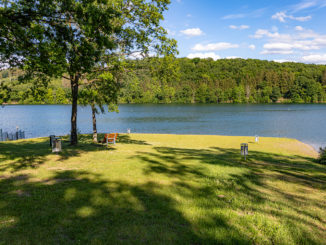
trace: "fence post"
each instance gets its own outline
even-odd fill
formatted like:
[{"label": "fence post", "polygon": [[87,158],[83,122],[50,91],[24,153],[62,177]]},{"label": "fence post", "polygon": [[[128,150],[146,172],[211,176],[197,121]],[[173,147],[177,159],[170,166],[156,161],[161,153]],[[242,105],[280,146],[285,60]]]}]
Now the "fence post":
[{"label": "fence post", "polygon": [[6,132],[4,132],[4,136],[3,140],[6,141],[8,140],[8,133]]}]

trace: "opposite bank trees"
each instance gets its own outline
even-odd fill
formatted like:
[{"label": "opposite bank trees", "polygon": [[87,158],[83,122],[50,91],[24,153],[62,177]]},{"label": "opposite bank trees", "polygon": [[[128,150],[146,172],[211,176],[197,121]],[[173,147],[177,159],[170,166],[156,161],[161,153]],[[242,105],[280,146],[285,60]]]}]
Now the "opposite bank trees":
[{"label": "opposite bank trees", "polygon": [[111,60],[103,61],[103,57],[107,57],[113,54],[117,54],[122,57],[127,56],[134,52],[145,54],[154,53],[162,54],[163,52],[168,54],[175,52],[176,45],[175,41],[166,38],[166,31],[160,26],[160,22],[163,18],[163,14],[171,0],[46,0],[45,0],[8,0],[0,2],[0,48],[1,64],[20,67],[25,70],[27,75],[31,77],[38,77],[37,82],[46,84],[50,77],[64,77],[70,81],[72,103],[71,126],[71,144],[77,144],[77,109],[79,90],[80,85],[87,75],[93,73],[99,66],[105,68]]}]

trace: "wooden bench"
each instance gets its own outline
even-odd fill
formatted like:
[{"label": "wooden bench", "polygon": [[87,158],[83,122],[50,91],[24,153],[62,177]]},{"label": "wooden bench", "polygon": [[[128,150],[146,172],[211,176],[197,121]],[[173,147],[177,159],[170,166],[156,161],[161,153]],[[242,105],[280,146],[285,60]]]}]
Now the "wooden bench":
[{"label": "wooden bench", "polygon": [[107,145],[110,144],[115,144],[117,140],[118,134],[119,133],[111,133],[109,134],[105,134],[102,143],[106,143]]}]

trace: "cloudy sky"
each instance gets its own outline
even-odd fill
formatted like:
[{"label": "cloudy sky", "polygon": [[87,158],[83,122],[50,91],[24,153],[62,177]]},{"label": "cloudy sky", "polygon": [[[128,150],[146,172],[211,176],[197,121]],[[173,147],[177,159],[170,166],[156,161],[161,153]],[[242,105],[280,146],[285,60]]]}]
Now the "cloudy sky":
[{"label": "cloudy sky", "polygon": [[249,1],[237,0],[173,0],[169,10],[165,16],[164,26],[168,31],[170,36],[177,40],[180,53],[178,57],[210,57],[214,59],[239,57],[244,58],[254,58],[278,61],[292,61],[308,63],[326,64],[326,0],[303,0],[299,1],[289,0],[253,0]]}]

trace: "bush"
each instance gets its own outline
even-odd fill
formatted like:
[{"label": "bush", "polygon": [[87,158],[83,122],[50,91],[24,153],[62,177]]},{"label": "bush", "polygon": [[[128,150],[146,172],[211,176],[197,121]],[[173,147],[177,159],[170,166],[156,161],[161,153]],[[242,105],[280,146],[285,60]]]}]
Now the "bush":
[{"label": "bush", "polygon": [[9,74],[9,72],[8,71],[4,71],[2,74],[2,78],[8,78]]},{"label": "bush", "polygon": [[324,164],[326,165],[326,147],[324,148],[320,148],[320,154],[318,160],[319,163]]}]

